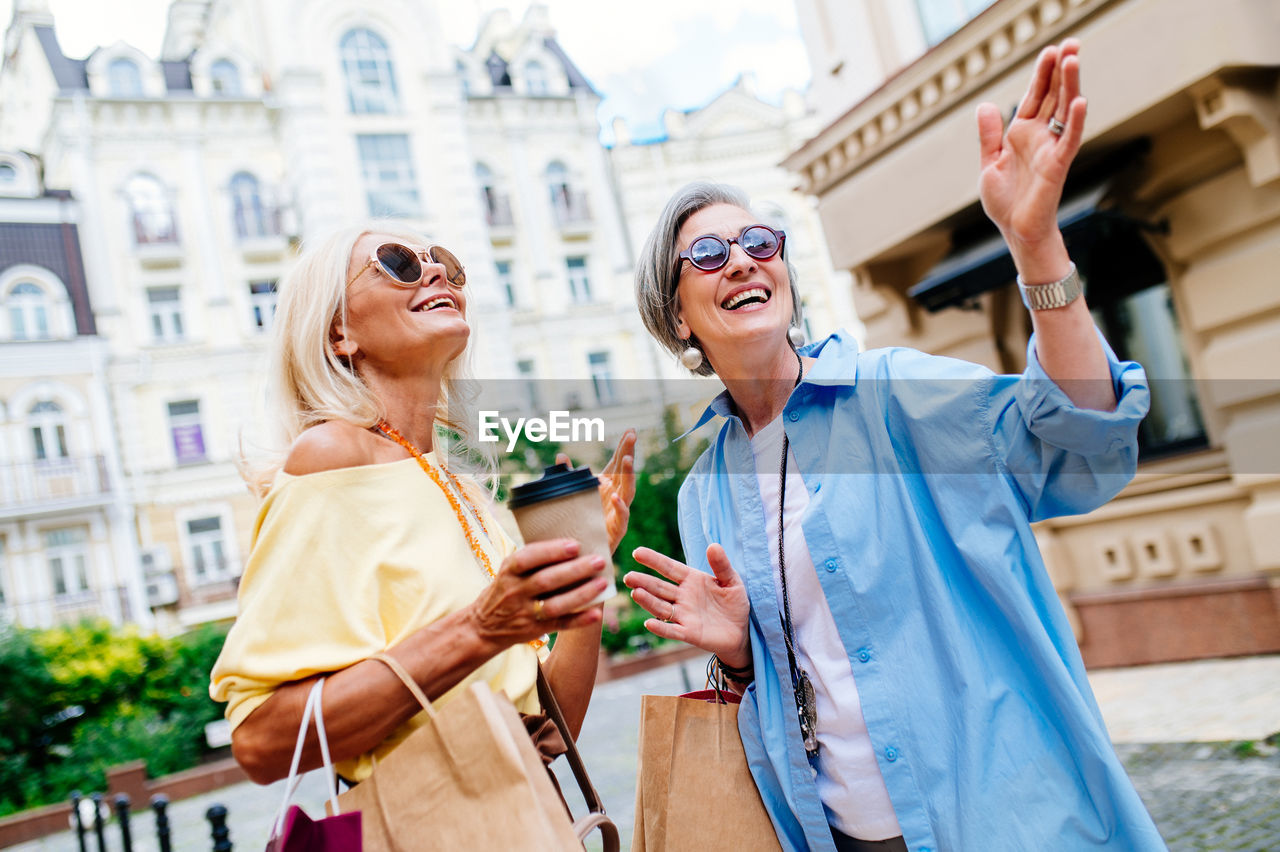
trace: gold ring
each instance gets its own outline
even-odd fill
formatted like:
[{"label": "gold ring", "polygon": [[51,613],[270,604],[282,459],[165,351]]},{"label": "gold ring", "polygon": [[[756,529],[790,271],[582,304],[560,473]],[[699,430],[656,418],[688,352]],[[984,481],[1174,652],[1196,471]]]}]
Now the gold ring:
[{"label": "gold ring", "polygon": [[673,601],[668,617],[663,620],[667,623],[671,623],[674,618],[675,614],[676,606]]},{"label": "gold ring", "polygon": [[533,605],[533,609],[535,620],[540,621],[545,620],[545,601],[541,599],[535,599]]}]

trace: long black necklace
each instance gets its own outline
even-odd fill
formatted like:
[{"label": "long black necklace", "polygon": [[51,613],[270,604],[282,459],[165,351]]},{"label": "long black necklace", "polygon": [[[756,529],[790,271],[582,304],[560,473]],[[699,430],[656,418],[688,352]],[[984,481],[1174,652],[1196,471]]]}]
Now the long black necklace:
[{"label": "long black necklace", "polygon": [[[816,732],[816,700],[814,688],[808,674],[798,663],[794,648],[794,632],[787,586],[784,544],[785,532],[785,498],[789,448],[789,440],[784,427],[780,468],[779,507],[779,530],[778,549],[780,582],[784,604],[782,622],[800,728],[807,756],[811,759],[817,756],[819,748]],[[799,385],[803,374],[803,361],[797,351],[798,371],[793,389]]]}]

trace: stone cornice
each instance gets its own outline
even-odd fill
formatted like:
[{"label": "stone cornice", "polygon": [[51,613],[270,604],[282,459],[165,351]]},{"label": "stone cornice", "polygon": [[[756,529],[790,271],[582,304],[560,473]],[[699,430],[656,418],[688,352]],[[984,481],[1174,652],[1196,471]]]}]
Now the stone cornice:
[{"label": "stone cornice", "polygon": [[802,192],[820,194],[856,172],[899,143],[928,126],[931,120],[951,109],[1088,18],[1120,0],[1001,0],[901,71],[784,160],[783,165],[800,176]]}]

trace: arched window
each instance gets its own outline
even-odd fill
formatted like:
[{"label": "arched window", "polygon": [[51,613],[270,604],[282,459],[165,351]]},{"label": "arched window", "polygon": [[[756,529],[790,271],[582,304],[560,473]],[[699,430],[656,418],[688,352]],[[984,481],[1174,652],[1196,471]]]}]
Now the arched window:
[{"label": "arched window", "polygon": [[483,163],[476,163],[475,170],[477,182],[480,188],[486,220],[489,225],[511,225],[511,215],[510,206],[505,196],[499,194],[492,171]]},{"label": "arched window", "polygon": [[11,184],[17,180],[17,169],[10,163],[0,163],[0,185]]},{"label": "arched window", "polygon": [[236,233],[239,238],[267,236],[275,231],[269,227],[268,212],[263,203],[258,178],[247,172],[240,172],[231,177],[230,190],[232,196]]},{"label": "arched window", "polygon": [[455,71],[460,84],[463,96],[466,97],[471,94],[468,70],[467,66],[461,59],[455,62]]},{"label": "arched window", "polygon": [[553,207],[568,207],[570,194],[568,169],[558,161],[548,165],[545,175]]},{"label": "arched window", "polygon": [[129,59],[123,58],[116,58],[110,62],[107,69],[108,85],[108,91],[112,96],[121,97],[141,97],[143,93],[141,74],[136,63]]},{"label": "arched window", "polygon": [[50,323],[50,301],[49,294],[35,283],[25,281],[18,284],[11,289],[5,301],[9,316],[10,340],[42,340],[51,338]]},{"label": "arched window", "polygon": [[65,416],[60,405],[51,401],[42,401],[37,403],[30,409],[28,421],[33,443],[33,457],[38,461],[52,461],[69,457],[66,435]]},{"label": "arched window", "polygon": [[160,180],[148,174],[136,174],[127,181],[125,189],[132,210],[135,238],[137,244],[168,243],[177,241],[176,228],[172,209],[166,188]]},{"label": "arched window", "polygon": [[546,95],[549,91],[549,85],[547,73],[543,65],[537,61],[529,61],[524,67],[524,75],[527,93],[531,95]]},{"label": "arched window", "polygon": [[226,59],[219,59],[211,64],[209,70],[210,87],[215,94],[233,97],[240,96],[243,92],[239,71],[235,64]]},{"label": "arched window", "polygon": [[367,29],[356,29],[345,33],[340,42],[340,54],[347,86],[349,106],[352,113],[387,113],[398,109],[398,99],[393,66],[387,44],[381,37]]}]

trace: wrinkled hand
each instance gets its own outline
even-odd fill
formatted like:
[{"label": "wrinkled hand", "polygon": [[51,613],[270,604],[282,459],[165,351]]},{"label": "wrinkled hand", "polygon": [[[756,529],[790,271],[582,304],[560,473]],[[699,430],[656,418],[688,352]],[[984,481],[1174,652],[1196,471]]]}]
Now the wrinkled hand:
[{"label": "wrinkled hand", "polygon": [[637,603],[656,618],[645,621],[645,627],[657,636],[686,642],[718,656],[727,665],[738,668],[749,665],[751,657],[747,627],[750,609],[749,599],[743,581],[732,568],[722,547],[718,543],[708,546],[706,555],[713,574],[709,575],[645,547],[637,548],[632,555],[638,562],[658,572],[672,582],[640,572],[630,572],[623,578]]},{"label": "wrinkled hand", "polygon": [[[628,428],[621,438],[610,460],[598,476],[600,483],[599,488],[611,551],[616,550],[628,527],[631,503],[635,495],[636,487],[634,468],[634,453],[637,437],[634,430]],[[557,455],[557,462],[571,464],[569,457],[562,453]]]},{"label": "wrinkled hand", "polygon": [[[1087,103],[1080,93],[1079,42],[1069,38],[1059,46],[1047,46],[1039,56],[1029,87],[1005,133],[999,107],[988,102],[979,106],[977,116],[981,157],[980,196],[984,210],[1004,235],[1017,259],[1020,247],[1034,248],[1043,242],[1058,239],[1057,211],[1068,170],[1081,144]],[[1050,118],[1056,118],[1066,126],[1060,137],[1050,131]]]},{"label": "wrinkled hand", "polygon": [[[544,634],[593,625],[602,619],[602,607],[586,606],[609,586],[609,580],[601,573],[606,566],[604,558],[597,555],[579,556],[580,544],[574,539],[557,539],[532,543],[519,549],[505,559],[493,582],[486,587],[470,606],[469,618],[480,639],[502,649],[514,644],[539,638]],[[575,588],[554,594],[558,590],[578,584]]]}]

